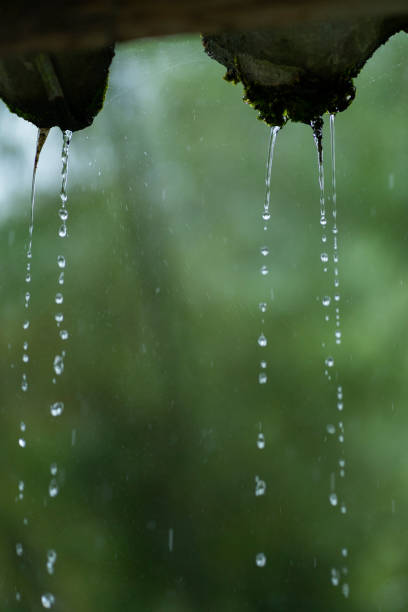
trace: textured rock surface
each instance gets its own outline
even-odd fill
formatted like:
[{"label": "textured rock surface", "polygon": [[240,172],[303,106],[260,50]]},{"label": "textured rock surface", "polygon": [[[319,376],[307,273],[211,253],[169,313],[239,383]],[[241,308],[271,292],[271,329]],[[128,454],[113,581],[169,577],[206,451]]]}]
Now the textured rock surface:
[{"label": "textured rock surface", "polygon": [[227,67],[226,79],[236,83],[242,82],[245,92],[244,99],[258,110],[261,118],[271,125],[283,125],[288,119],[309,123],[326,112],[336,113],[348,107],[355,95],[353,80],[373,52],[393,34],[408,26],[408,17],[389,19],[362,18],[358,20],[300,24],[260,31],[209,35],[203,37],[204,46],[208,54]]},{"label": "textured rock surface", "polygon": [[57,125],[64,130],[69,129],[73,131],[87,127],[102,107],[107,84],[109,67],[113,56],[113,47],[98,50],[52,54],[40,53],[26,56],[0,59],[0,96],[11,110],[41,128],[50,128]]}]

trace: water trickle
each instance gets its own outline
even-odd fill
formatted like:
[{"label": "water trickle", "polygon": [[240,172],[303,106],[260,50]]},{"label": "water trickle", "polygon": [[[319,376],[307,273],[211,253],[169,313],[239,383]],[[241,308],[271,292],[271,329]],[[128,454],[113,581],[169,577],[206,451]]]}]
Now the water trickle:
[{"label": "water trickle", "polygon": [[22,543],[18,542],[20,543],[16,543],[16,552],[17,556],[22,556],[23,554],[23,547]]},{"label": "water trickle", "polygon": [[[330,142],[331,164],[331,191],[330,198],[332,205],[331,216],[332,222],[331,235],[333,240],[331,253],[329,250],[330,246],[326,234],[322,234],[322,241],[325,245],[325,251],[320,254],[320,258],[324,266],[324,272],[333,271],[333,283],[335,291],[332,300],[327,294],[321,299],[325,311],[324,318],[326,322],[331,319],[328,313],[334,305],[334,329],[330,340],[322,344],[334,353],[325,359],[325,374],[330,385],[338,376],[338,372],[335,368],[336,356],[334,352],[342,341],[342,334],[340,328],[340,309],[339,305],[341,298],[339,290],[340,283],[338,265],[339,261],[338,240],[339,232],[337,224],[337,203],[336,180],[335,145],[334,115],[330,115]],[[328,225],[329,216],[327,212],[324,186],[323,147],[323,121],[320,119],[312,123],[313,134],[317,149],[320,195],[320,223],[322,230],[329,230]],[[335,473],[332,473],[329,497],[330,504],[334,507],[338,506],[341,514],[347,514],[347,508],[345,502],[339,503],[338,495],[335,484]],[[337,437],[332,438],[333,442],[342,446],[344,442],[344,423],[340,421],[337,428],[333,425],[326,425],[327,433],[334,434],[338,432]],[[339,385],[336,389],[336,407],[340,413],[343,409],[343,388]],[[340,478],[345,478],[345,468],[344,451],[339,449],[341,457],[338,461]],[[338,586],[342,580],[342,576],[337,569],[332,569],[331,581],[334,586]],[[342,587],[342,594],[347,598],[349,587],[347,583],[343,582]],[[347,574],[349,568],[342,568],[346,570],[343,575]]]}]

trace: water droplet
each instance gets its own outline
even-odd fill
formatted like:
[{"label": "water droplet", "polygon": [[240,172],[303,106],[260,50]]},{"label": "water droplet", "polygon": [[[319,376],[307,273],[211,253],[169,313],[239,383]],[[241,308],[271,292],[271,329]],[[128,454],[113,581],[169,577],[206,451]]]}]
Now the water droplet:
[{"label": "water droplet", "polygon": [[261,247],[260,251],[263,256],[267,256],[269,253],[269,248],[265,246]]},{"label": "water droplet", "polygon": [[58,233],[59,237],[63,238],[67,236],[67,228],[65,224],[64,224],[62,225],[61,225],[58,231]]},{"label": "water droplet", "polygon": [[28,283],[32,282],[31,281],[31,274],[29,273],[27,273],[25,278],[25,282]]},{"label": "water droplet", "polygon": [[17,556],[22,556],[23,554],[23,545],[20,543],[16,543],[16,552]]},{"label": "water droplet", "polygon": [[327,263],[328,261],[328,257],[327,253],[323,252],[322,254],[321,252],[320,258],[323,263]]},{"label": "water droplet", "polygon": [[258,342],[259,346],[264,347],[267,345],[267,340],[264,334],[261,334],[258,339]]},{"label": "water droplet", "polygon": [[28,346],[28,341],[24,341],[23,344],[23,350],[27,350],[29,345]]},{"label": "water droplet", "polygon": [[327,237],[324,233],[321,238],[321,241],[324,243],[328,242],[327,241]]},{"label": "water droplet", "polygon": [[264,372],[260,372],[258,378],[259,384],[265,384],[267,381],[267,374]]},{"label": "water droplet", "polygon": [[62,304],[63,302],[63,294],[59,292],[59,293],[56,294],[55,298],[55,302],[58,304]]},{"label": "water droplet", "polygon": [[327,225],[327,220],[325,216],[326,215],[322,215],[320,218],[320,224],[323,228],[324,227]]},{"label": "water droplet", "polygon": [[50,412],[52,416],[57,417],[55,416],[59,416],[63,413],[64,407],[64,406],[63,402],[56,402],[50,405]]},{"label": "water droplet", "polygon": [[264,369],[267,367],[267,362],[265,361],[261,361],[260,363],[260,367]]},{"label": "water droplet", "polygon": [[61,272],[58,278],[58,283],[59,285],[63,285],[64,283],[64,272]]},{"label": "water droplet", "polygon": [[63,357],[59,355],[56,355],[54,359],[53,365],[55,373],[58,375],[60,375],[63,373],[64,369],[64,364]]},{"label": "water droplet", "polygon": [[345,460],[341,458],[340,457],[339,462],[340,467],[345,467]]},{"label": "water droplet", "polygon": [[261,267],[261,274],[264,276],[266,276],[269,272],[268,268],[265,265]]},{"label": "water droplet", "polygon": [[332,582],[333,586],[337,586],[339,585],[340,577],[338,570],[334,568],[332,568],[331,573],[331,584]]},{"label": "water droplet", "polygon": [[334,281],[334,285],[336,288],[339,287],[339,279],[336,278]]},{"label": "water droplet", "polygon": [[258,553],[256,556],[255,560],[257,568],[258,567],[264,567],[266,564],[266,557],[264,553]]},{"label": "water droplet", "polygon": [[342,588],[342,593],[345,598],[347,598],[349,597],[350,589],[348,584],[347,583],[343,583]]},{"label": "water droplet", "polygon": [[25,448],[26,447],[26,443],[25,439],[21,438],[19,438],[18,443],[21,448]]},{"label": "water droplet", "polygon": [[22,379],[21,386],[22,391],[26,392],[28,389],[28,383],[26,374],[25,373],[22,375]]},{"label": "water droplet", "polygon": [[335,493],[331,493],[329,497],[330,504],[333,506],[337,506],[338,502],[337,494]]},{"label": "water droplet", "polygon": [[60,313],[56,313],[54,317],[56,322],[59,324],[64,320],[64,316],[63,313],[59,312]]},{"label": "water droplet", "polygon": [[68,210],[65,208],[60,208],[59,212],[59,216],[62,221],[66,221],[68,218]]},{"label": "water droplet", "polygon": [[333,367],[334,365],[334,361],[333,357],[330,356],[326,358],[325,363],[327,367]]},{"label": "water droplet", "polygon": [[29,355],[25,353],[22,356],[22,360],[25,364],[26,363],[29,361]]},{"label": "water droplet", "polygon": [[322,298],[322,302],[323,306],[328,307],[330,305],[331,299],[329,296],[325,296]]},{"label": "water droplet", "polygon": [[69,334],[67,330],[61,330],[59,334],[61,339],[64,340],[68,339],[69,335]]},{"label": "water droplet", "polygon": [[267,221],[270,220],[271,215],[268,211],[264,211],[264,213],[262,215],[263,220]]},{"label": "water droplet", "polygon": [[340,507],[340,511],[342,514],[346,514],[347,512],[347,508],[345,504],[343,502]]},{"label": "water droplet", "polygon": [[53,498],[57,496],[59,491],[58,485],[56,480],[53,478],[50,482],[48,490],[49,492],[50,497]]},{"label": "water droplet", "polygon": [[336,430],[335,426],[332,424],[328,424],[326,428],[327,432],[330,434],[334,434]]},{"label": "water droplet", "polygon": [[260,302],[259,305],[259,309],[260,309],[262,313],[266,312],[267,307],[267,303],[265,302]]},{"label": "water droplet", "polygon": [[57,257],[57,261],[58,267],[62,269],[65,268],[66,264],[66,261],[64,256],[60,255]]},{"label": "water droplet", "polygon": [[41,602],[43,607],[48,609],[52,608],[55,602],[55,598],[53,594],[49,593],[46,593],[41,596]]},{"label": "water droplet", "polygon": [[46,565],[48,573],[51,575],[54,573],[54,566],[57,559],[57,554],[55,550],[51,549],[47,551],[47,563]]},{"label": "water droplet", "polygon": [[255,496],[262,496],[265,494],[266,490],[266,485],[265,481],[264,481],[257,476],[255,478]]},{"label": "water droplet", "polygon": [[58,471],[58,467],[56,463],[55,462],[50,465],[50,471],[51,475],[55,476],[56,475]]},{"label": "water droplet", "polygon": [[339,294],[335,294],[334,296],[334,300],[337,302],[341,301],[340,300],[340,296]]},{"label": "water droplet", "polygon": [[30,323],[29,320],[25,320],[27,321],[24,321],[23,325],[23,329],[25,330],[29,328]]},{"label": "water droplet", "polygon": [[18,488],[20,492],[24,491],[24,486],[25,488],[24,481],[19,481],[18,486]]},{"label": "water droplet", "polygon": [[347,557],[348,555],[348,549],[344,547],[341,552],[343,557]]},{"label": "water droplet", "polygon": [[265,447],[265,437],[263,433],[262,432],[258,434],[257,441],[257,445],[258,449],[264,449]]},{"label": "water droplet", "polygon": [[338,439],[340,443],[343,443],[344,441],[344,437],[343,435],[339,435]]},{"label": "water droplet", "polygon": [[29,292],[26,292],[25,295],[25,306],[27,309],[30,301],[31,295]]}]

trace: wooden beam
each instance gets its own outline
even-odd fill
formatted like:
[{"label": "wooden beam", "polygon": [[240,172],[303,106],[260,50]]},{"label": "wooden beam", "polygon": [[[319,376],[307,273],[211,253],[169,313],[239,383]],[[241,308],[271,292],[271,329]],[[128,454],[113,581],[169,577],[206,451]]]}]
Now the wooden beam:
[{"label": "wooden beam", "polygon": [[408,12],[407,0],[68,0],[43,0],[36,3],[26,0],[15,0],[2,7],[0,15],[0,56],[22,54],[37,51],[56,51],[102,47],[117,41],[124,41],[144,37],[161,36],[191,32],[203,32],[214,33],[230,29],[245,30],[304,22],[308,20],[335,20],[348,19],[360,16],[391,16]]}]

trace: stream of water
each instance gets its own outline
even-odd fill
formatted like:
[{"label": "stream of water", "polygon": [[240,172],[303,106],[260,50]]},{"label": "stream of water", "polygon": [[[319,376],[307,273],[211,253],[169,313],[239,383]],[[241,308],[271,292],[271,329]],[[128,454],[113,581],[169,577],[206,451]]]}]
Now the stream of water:
[{"label": "stream of water", "polygon": [[[325,282],[325,292],[321,301],[323,307],[325,326],[330,326],[331,317],[334,309],[334,329],[329,334],[325,333],[325,339],[322,343],[322,347],[326,352],[324,363],[324,374],[327,378],[330,387],[335,393],[335,404],[337,411],[342,412],[344,408],[343,393],[343,388],[339,383],[339,373],[336,350],[341,343],[340,318],[340,285],[338,264],[339,260],[337,210],[336,170],[335,155],[335,117],[332,113],[330,120],[331,183],[332,223],[329,223],[326,204],[324,177],[323,142],[323,120],[319,119],[311,123],[317,151],[318,165],[318,177],[320,192],[320,219],[322,250],[320,257],[325,275],[333,269],[333,283],[332,288],[329,276]],[[344,422],[341,418],[337,424],[331,423],[326,424],[326,433],[338,443],[338,457],[336,466],[330,474],[329,497],[330,506],[339,509],[341,515],[347,515],[347,507],[337,484],[337,473],[343,480],[345,476],[345,466],[344,445],[345,433]],[[331,568],[331,581],[334,587],[341,585],[341,590],[344,597],[348,598],[350,590],[347,579],[348,573],[347,559],[349,550],[343,546],[339,552],[339,567]],[[333,236],[331,253],[326,232],[330,230]],[[338,418],[334,416],[333,421]]]},{"label": "stream of water", "polygon": [[[270,209],[271,187],[271,177],[276,141],[280,127],[272,127],[270,133],[266,166],[265,185],[265,195],[264,208],[262,212],[263,228],[265,232],[268,230],[268,223],[271,217]],[[268,343],[267,339],[264,333],[265,319],[265,314],[269,304],[270,293],[267,288],[264,292],[263,300],[259,303],[259,307],[261,314],[261,333],[257,341],[259,346],[263,352]],[[260,270],[262,278],[266,280],[269,273],[269,268],[264,262],[264,258],[268,257],[270,253],[269,247],[264,241],[260,249],[260,253],[263,261]],[[267,362],[263,356],[259,363],[258,384],[265,385],[268,379],[267,368]],[[265,480],[256,474],[255,479],[255,497],[260,497],[265,494],[267,485]],[[262,423],[259,423],[259,431],[256,442],[258,450],[263,450],[265,447],[265,436],[262,430]],[[256,554],[255,561],[257,567],[265,567],[267,560],[265,553],[261,552]]]},{"label": "stream of water", "polygon": [[[30,285],[32,278],[33,241],[36,179],[38,164],[41,151],[49,132],[49,129],[38,129],[37,141],[32,180],[31,199],[31,211],[26,252],[25,283]],[[68,218],[67,199],[68,156],[72,132],[67,130],[63,135],[63,144],[61,156],[61,184],[59,210],[58,214],[62,223],[57,234],[62,238],[67,237],[67,227],[66,222]],[[27,290],[24,297],[24,306],[26,313],[23,324],[24,335],[22,361],[24,365],[22,374],[21,389],[27,397],[29,385],[27,365],[30,361],[28,335],[30,328],[30,321],[29,314],[31,299],[31,293]],[[49,468],[51,477],[48,488],[48,494],[50,498],[56,497],[59,491],[59,487],[57,478],[59,469],[56,462],[52,461]],[[60,376],[64,369],[65,349],[54,357],[53,364],[54,375],[52,383],[57,384],[56,376]],[[21,449],[25,449],[28,443],[29,431],[25,421],[21,420],[19,424],[18,444]],[[46,571],[48,575],[54,574],[57,555],[55,548],[49,548],[46,552]],[[58,272],[57,281],[59,286],[64,285],[64,271],[66,263],[65,256],[60,254],[57,258],[57,268]],[[41,595],[41,605],[48,610],[53,607],[55,602],[55,595],[50,592],[46,592]],[[50,407],[51,416],[56,417],[63,413],[64,403],[59,400],[53,402]],[[26,486],[26,482],[20,477],[18,484],[17,502],[23,502]],[[18,557],[24,558],[24,552],[23,537],[20,541],[16,543],[16,553]],[[65,318],[59,308],[54,316],[58,329]],[[59,329],[59,337],[63,343],[68,337],[68,331],[64,329]],[[55,297],[55,302],[59,307],[63,302],[63,294],[59,290]],[[22,590],[16,589],[16,601],[22,602]],[[28,525],[28,518],[24,516],[22,522],[24,526]]]}]

